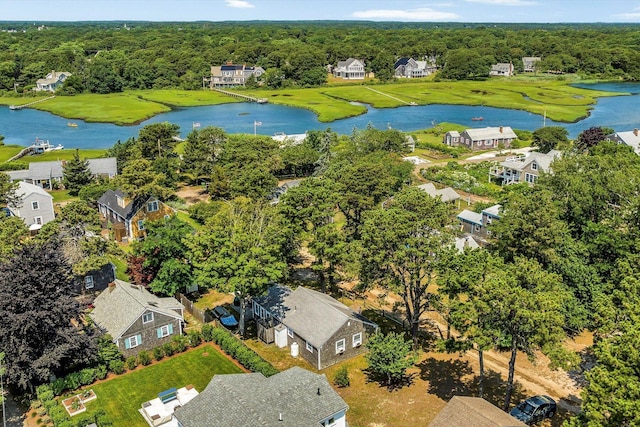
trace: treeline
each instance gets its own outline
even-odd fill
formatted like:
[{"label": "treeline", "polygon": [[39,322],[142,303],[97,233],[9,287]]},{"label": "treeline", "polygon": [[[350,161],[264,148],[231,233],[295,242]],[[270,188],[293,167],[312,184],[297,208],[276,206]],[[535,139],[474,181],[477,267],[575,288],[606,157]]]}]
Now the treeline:
[{"label": "treeline", "polygon": [[322,22],[130,23],[52,23],[39,28],[31,23],[0,23],[0,91],[30,92],[37,80],[53,70],[74,72],[63,93],[72,94],[80,92],[108,93],[131,89],[169,88],[196,89],[203,87],[203,77],[210,76],[210,67],[231,61],[238,64],[259,65],[266,70],[263,80],[266,86],[273,88],[293,86],[304,87],[321,85],[327,82],[326,66],[351,57],[361,58],[380,80],[392,79],[394,61],[400,57],[435,56],[445,78],[463,79],[487,76],[491,63],[512,61],[517,71],[522,71],[522,56],[538,56],[544,58],[538,68],[543,71],[584,74],[595,77],[640,80],[639,28],[634,25],[486,25],[391,23]]}]

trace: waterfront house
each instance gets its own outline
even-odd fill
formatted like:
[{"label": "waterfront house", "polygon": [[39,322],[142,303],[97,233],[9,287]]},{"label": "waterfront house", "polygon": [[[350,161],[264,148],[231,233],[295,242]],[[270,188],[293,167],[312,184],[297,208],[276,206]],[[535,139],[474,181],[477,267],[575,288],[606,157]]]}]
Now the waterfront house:
[{"label": "waterfront house", "polygon": [[[65,160],[61,161],[30,162],[28,170],[7,171],[7,173],[12,181],[24,181],[51,190],[57,183],[61,183],[63,179]],[[108,158],[88,159],[88,169],[95,178],[114,178],[117,174],[117,157],[110,157]]]},{"label": "waterfront house", "polygon": [[502,207],[499,203],[483,210],[479,213],[469,210],[464,210],[456,216],[460,223],[460,231],[467,235],[472,236],[481,242],[483,242],[492,233],[487,229],[494,221],[500,219],[500,211]]},{"label": "waterfront house", "polygon": [[115,240],[119,242],[123,241],[140,239],[146,236],[145,226],[144,225],[146,221],[156,221],[163,218],[167,218],[176,213],[175,210],[161,201],[157,198],[152,196],[143,197],[129,198],[120,190],[107,190],[100,198],[97,202],[99,212],[105,221],[111,224],[114,234]]},{"label": "waterfront house", "polygon": [[35,91],[48,91],[53,92],[57,89],[63,85],[65,80],[72,75],[71,73],[64,71],[61,72],[51,71],[45,78],[36,80],[36,84]]},{"label": "waterfront house", "polygon": [[218,66],[211,66],[210,88],[220,87],[218,88],[228,87],[245,86],[246,82],[249,78],[254,77],[257,79],[262,76],[265,72],[263,68],[258,66],[250,67],[245,64],[234,64],[231,62],[227,62],[226,64]]},{"label": "waterfront house", "polygon": [[173,297],[161,298],[149,292],[143,287],[116,279],[103,291],[96,298],[93,304],[94,308],[89,315],[99,329],[103,332],[109,334],[125,357],[136,355],[140,350],[150,350],[172,340],[173,336],[182,335],[184,306]]},{"label": "waterfront house", "polygon": [[267,343],[274,343],[281,348],[289,347],[294,355],[299,355],[317,369],[320,370],[366,352],[365,345],[370,334],[374,333],[378,326],[330,296],[301,286],[293,290],[284,286],[276,285],[271,287],[266,295],[252,300],[252,312],[258,328],[258,336]]},{"label": "waterfront house", "polygon": [[478,150],[495,149],[501,147],[508,148],[517,137],[514,131],[509,126],[501,126],[499,127],[491,127],[471,129],[467,129],[460,133],[456,131],[450,131],[445,134],[443,138],[443,143],[450,146],[456,146],[461,145],[473,150]]},{"label": "waterfront house", "polygon": [[531,152],[525,155],[521,155],[509,157],[498,165],[491,168],[489,172],[490,177],[494,177],[500,180],[502,185],[527,182],[525,183],[534,184],[542,172],[551,172],[551,163],[561,156],[561,152],[556,150],[551,150],[549,153]]},{"label": "waterfront house", "polygon": [[39,230],[43,225],[55,219],[53,203],[53,197],[42,188],[36,185],[20,181],[16,193],[19,198],[18,202],[14,204],[9,204],[7,207],[11,215],[21,218],[32,232]]},{"label": "waterfront house", "polygon": [[609,136],[608,139],[615,142],[620,144],[624,144],[632,148],[636,154],[640,154],[640,131],[636,128],[631,131],[617,132]]},{"label": "waterfront house", "polygon": [[338,62],[336,68],[335,66],[333,70],[334,76],[339,78],[346,79],[352,79],[361,80],[365,78],[365,65],[364,61],[358,59],[352,58],[346,59],[348,60]]},{"label": "waterfront house", "polygon": [[398,59],[394,65],[394,76],[400,78],[419,78],[428,76],[436,71],[435,58],[431,58],[429,61],[420,61],[404,57],[399,59]]},{"label": "waterfront house", "polygon": [[522,58],[523,66],[523,71],[526,72],[534,72],[536,71],[537,63],[541,61],[541,57],[524,57]]},{"label": "waterfront house", "polygon": [[260,373],[226,374],[215,375],[205,389],[190,401],[175,411],[174,416],[179,427],[207,427],[214,426],[237,427],[260,426],[301,427],[347,427],[346,414],[349,408],[347,404],[332,387],[324,374],[317,374],[298,367],[293,367],[267,378]]},{"label": "waterfront house", "polygon": [[499,63],[492,65],[489,74],[491,76],[513,76],[514,72],[514,65],[510,62],[508,63]]}]

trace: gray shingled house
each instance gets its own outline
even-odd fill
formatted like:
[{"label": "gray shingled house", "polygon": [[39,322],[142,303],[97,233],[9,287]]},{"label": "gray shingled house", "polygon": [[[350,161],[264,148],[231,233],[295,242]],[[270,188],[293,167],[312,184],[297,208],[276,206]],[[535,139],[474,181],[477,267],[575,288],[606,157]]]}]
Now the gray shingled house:
[{"label": "gray shingled house", "polygon": [[316,374],[298,367],[294,367],[268,378],[259,373],[215,375],[203,392],[175,411],[174,416],[180,427],[207,427],[214,426],[237,427],[261,426],[296,427],[347,427],[345,415],[349,406],[333,389],[323,374]]},{"label": "gray shingled house", "polygon": [[438,414],[428,427],[443,427],[462,426],[485,427],[524,427],[527,425],[482,398],[461,396],[454,396]]},{"label": "gray shingled house", "polygon": [[106,333],[110,334],[114,342],[126,357],[134,355],[143,350],[149,350],[171,340],[173,336],[182,334],[184,306],[174,298],[161,298],[152,294],[142,287],[116,279],[94,301],[94,310],[89,314],[99,329]]},{"label": "gray shingled house", "polygon": [[466,209],[456,216],[460,223],[460,231],[466,235],[470,235],[478,239],[484,243],[485,239],[491,234],[488,228],[495,220],[499,220],[502,206],[497,204],[483,210],[479,213]]},{"label": "gray shingled house", "polygon": [[55,219],[53,203],[53,197],[42,188],[36,185],[23,182],[19,182],[16,195],[20,197],[20,201],[15,204],[11,204],[7,207],[11,214],[22,219],[30,230],[35,233],[45,224]]},{"label": "gray shingled house", "polygon": [[267,295],[252,300],[252,314],[257,323],[258,333],[262,340],[268,343],[274,342],[279,348],[290,347],[294,356],[298,354],[316,368],[320,370],[358,355],[366,351],[365,344],[368,338],[378,327],[377,325],[328,295],[299,286],[293,291],[287,287],[276,285],[269,288]]},{"label": "gray shingled house", "polygon": [[[45,162],[29,162],[29,170],[8,171],[7,173],[12,181],[20,180],[49,189],[53,189],[55,183],[60,183],[63,178],[63,173],[65,161],[49,161]],[[88,159],[88,168],[95,177],[107,178],[111,178],[117,175],[117,160],[114,156],[108,158]]]},{"label": "gray shingled house", "polygon": [[83,276],[79,276],[79,280],[75,281],[76,285],[74,291],[78,294],[95,294],[107,288],[109,284],[116,280],[115,265],[111,263],[108,263],[99,268],[94,269]]}]

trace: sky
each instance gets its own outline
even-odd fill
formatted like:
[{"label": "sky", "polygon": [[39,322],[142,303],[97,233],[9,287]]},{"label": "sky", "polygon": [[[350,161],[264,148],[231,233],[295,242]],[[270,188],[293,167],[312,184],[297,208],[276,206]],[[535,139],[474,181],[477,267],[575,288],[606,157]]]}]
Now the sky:
[{"label": "sky", "polygon": [[0,21],[189,21],[302,20],[342,20],[429,22],[528,23],[586,22],[640,23],[640,0],[435,0],[431,1],[411,0],[54,0],[0,0]]}]

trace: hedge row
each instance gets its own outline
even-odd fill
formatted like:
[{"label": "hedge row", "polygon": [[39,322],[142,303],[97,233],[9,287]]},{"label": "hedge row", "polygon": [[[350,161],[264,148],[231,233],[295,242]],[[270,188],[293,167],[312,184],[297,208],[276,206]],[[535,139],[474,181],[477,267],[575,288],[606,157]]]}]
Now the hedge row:
[{"label": "hedge row", "polygon": [[205,341],[212,341],[219,345],[222,350],[236,360],[246,368],[253,372],[257,372],[262,373],[266,378],[279,372],[271,364],[263,359],[251,349],[246,346],[242,341],[225,329],[213,326],[209,324],[205,324],[202,328],[202,336]]}]

